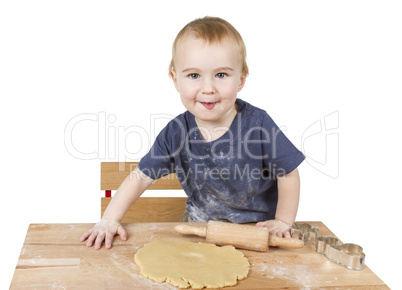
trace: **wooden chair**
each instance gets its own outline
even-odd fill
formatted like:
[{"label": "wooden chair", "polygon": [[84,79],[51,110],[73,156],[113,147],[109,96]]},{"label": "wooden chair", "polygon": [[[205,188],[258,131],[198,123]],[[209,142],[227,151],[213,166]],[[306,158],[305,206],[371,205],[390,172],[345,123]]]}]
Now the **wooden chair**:
[{"label": "wooden chair", "polygon": [[[178,222],[185,209],[185,203],[188,198],[182,197],[140,197],[129,210],[122,221],[123,223],[142,222]],[[101,162],[101,190],[105,190],[105,197],[101,198],[101,216],[102,216],[111,199],[111,191],[117,189],[123,181],[136,167],[139,162]],[[170,174],[158,180],[147,189],[152,190],[158,190],[181,189],[182,188],[175,174]]]}]

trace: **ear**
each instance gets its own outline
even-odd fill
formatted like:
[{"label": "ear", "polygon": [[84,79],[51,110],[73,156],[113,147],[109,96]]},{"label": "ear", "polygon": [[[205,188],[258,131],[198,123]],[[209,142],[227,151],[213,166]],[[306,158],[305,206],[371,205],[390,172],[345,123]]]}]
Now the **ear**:
[{"label": "ear", "polygon": [[243,74],[242,75],[240,78],[240,82],[238,88],[238,92],[240,92],[244,86],[246,81],[247,76]]},{"label": "ear", "polygon": [[173,68],[169,71],[171,72],[169,73],[173,81],[175,87],[178,92],[179,92],[179,87],[178,85],[176,73],[174,69]]}]

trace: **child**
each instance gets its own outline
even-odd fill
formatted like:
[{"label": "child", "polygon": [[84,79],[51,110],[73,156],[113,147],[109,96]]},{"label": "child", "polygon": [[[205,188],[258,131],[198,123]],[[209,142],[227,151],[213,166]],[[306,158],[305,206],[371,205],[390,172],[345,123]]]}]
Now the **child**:
[{"label": "child", "polygon": [[153,181],[174,171],[188,197],[185,213],[180,221],[205,222],[209,220],[226,221],[236,223],[252,223],[257,222],[257,226],[267,226],[271,234],[283,237],[290,237],[291,228],[297,213],[299,199],[299,176],[297,167],[305,158],[303,154],[293,146],[265,111],[237,98],[237,93],[243,88],[248,72],[246,60],[246,48],[240,35],[233,26],[223,19],[212,17],[207,17],[190,22],[181,30],[174,41],[170,69],[170,75],[187,111],[173,119],[159,134],[149,153],[142,158],[137,167],[125,180],[115,194],[104,214],[102,220],[80,238],[81,242],[87,239],[87,246],[95,245],[98,250],[105,239],[105,248],[110,248],[114,235],[119,234],[122,240],[126,240],[127,234],[120,222],[129,208]]}]

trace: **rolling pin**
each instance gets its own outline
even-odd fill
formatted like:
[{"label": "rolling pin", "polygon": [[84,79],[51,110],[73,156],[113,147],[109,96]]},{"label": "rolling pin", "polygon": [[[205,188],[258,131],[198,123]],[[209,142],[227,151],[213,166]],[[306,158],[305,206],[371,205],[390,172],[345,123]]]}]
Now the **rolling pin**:
[{"label": "rolling pin", "polygon": [[275,236],[270,236],[268,228],[262,227],[229,223],[225,222],[209,221],[206,227],[194,227],[186,225],[179,225],[175,226],[175,231],[185,235],[196,235],[202,237],[206,237],[206,242],[222,246],[223,245],[231,245],[237,248],[264,252],[268,250],[268,245],[273,246],[278,246],[295,249],[304,247],[304,241],[294,238],[282,238]]}]

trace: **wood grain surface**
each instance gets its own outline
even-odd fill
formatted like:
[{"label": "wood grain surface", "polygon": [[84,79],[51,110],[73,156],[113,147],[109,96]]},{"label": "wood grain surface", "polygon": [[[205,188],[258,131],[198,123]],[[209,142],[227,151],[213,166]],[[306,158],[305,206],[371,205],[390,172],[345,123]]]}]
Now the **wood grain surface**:
[{"label": "wood grain surface", "polygon": [[[178,222],[185,210],[186,197],[140,197],[130,208],[125,215],[122,221],[124,223],[158,222]],[[110,202],[111,198],[106,197],[101,199],[101,217]]]},{"label": "wood grain surface", "polygon": [[[138,166],[138,162],[101,162],[101,190],[117,190],[126,177]],[[152,190],[183,189],[175,174],[170,174],[156,180],[148,189]]]},{"label": "wood grain surface", "polygon": [[[204,242],[205,238],[194,236],[183,236],[174,231],[174,226],[180,223],[131,223],[124,225],[129,235],[128,239],[125,243],[116,236],[112,249],[95,250],[78,241],[81,234],[93,226],[93,224],[34,224],[30,225],[13,277],[10,289],[105,289],[109,288],[118,289],[134,288],[139,289],[177,289],[166,283],[159,284],[145,278],[139,273],[139,269],[133,261],[134,253],[146,243],[155,240]],[[292,249],[272,248],[267,252],[257,252],[245,250],[241,250],[249,261],[251,266],[248,277],[229,289],[271,289],[276,288],[299,289],[333,288],[342,289],[390,289],[367,266],[361,271],[350,270],[330,261],[320,254],[315,252],[312,245],[307,245],[302,249]],[[335,236],[322,222],[308,222],[320,228],[319,234],[326,236]],[[206,223],[188,223],[194,226],[206,226]]]}]

